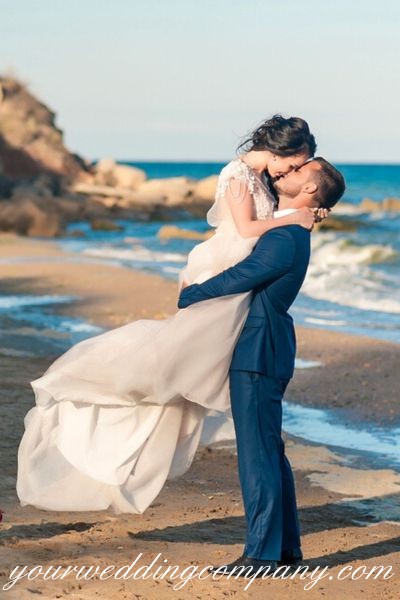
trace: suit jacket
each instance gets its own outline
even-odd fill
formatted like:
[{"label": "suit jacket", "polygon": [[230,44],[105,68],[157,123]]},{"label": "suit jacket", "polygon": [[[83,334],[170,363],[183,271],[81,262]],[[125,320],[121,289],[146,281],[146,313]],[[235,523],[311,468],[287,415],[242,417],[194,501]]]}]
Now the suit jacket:
[{"label": "suit jacket", "polygon": [[310,256],[310,232],[299,225],[289,225],[272,229],[261,236],[250,255],[235,265],[202,283],[189,285],[181,291],[177,308],[184,308],[190,304],[215,297],[246,292],[254,289],[248,314],[233,353],[230,369],[253,371],[272,377],[290,379],[293,375],[296,350],[296,340],[292,316],[288,315],[288,310],[295,299],[305,278]]}]

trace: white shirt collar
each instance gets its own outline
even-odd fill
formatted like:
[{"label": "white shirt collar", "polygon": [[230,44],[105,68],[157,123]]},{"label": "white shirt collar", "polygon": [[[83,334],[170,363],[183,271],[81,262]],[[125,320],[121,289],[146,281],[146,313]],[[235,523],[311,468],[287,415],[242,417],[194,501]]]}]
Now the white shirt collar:
[{"label": "white shirt collar", "polygon": [[286,209],[278,210],[273,213],[274,218],[277,218],[285,216],[294,212],[296,212],[297,209],[289,208]]}]

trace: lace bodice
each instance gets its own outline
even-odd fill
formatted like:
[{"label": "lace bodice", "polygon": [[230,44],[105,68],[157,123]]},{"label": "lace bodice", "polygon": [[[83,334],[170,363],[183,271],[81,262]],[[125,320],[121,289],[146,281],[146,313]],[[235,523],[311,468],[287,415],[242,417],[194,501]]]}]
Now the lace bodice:
[{"label": "lace bodice", "polygon": [[[223,167],[218,178],[214,203],[207,213],[207,221],[210,226],[217,228],[216,234],[196,245],[189,254],[186,267],[181,270],[179,276],[179,290],[184,280],[188,283],[200,283],[241,261],[251,252],[258,238],[257,236],[243,237],[239,234],[225,193],[232,179],[238,180],[245,183],[253,200],[253,218],[259,220],[274,217],[275,199],[269,188],[266,178],[262,178],[249,166],[238,157]],[[238,203],[245,197],[244,193],[239,193],[237,199]]]},{"label": "lace bodice", "polygon": [[234,178],[246,184],[254,201],[253,208],[253,218],[260,220],[268,218],[272,216],[275,205],[275,198],[270,190],[265,176],[260,177],[252,168],[239,158],[236,158],[229,162],[221,171],[217,183],[217,187],[215,197],[215,202],[207,214],[207,220],[210,225],[216,227],[222,222],[232,218],[229,207],[224,198],[225,193],[231,179]]}]

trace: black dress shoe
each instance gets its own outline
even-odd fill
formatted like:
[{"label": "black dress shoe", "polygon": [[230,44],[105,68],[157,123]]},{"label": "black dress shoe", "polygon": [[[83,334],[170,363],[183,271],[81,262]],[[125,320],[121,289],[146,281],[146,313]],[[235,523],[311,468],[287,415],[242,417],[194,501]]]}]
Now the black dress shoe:
[{"label": "black dress shoe", "polygon": [[219,574],[226,575],[230,574],[242,576],[251,576],[255,573],[257,573],[256,577],[260,577],[265,573],[272,574],[278,567],[278,562],[275,560],[265,560],[249,557],[244,554],[231,563],[217,567],[211,567],[207,569],[211,573],[218,572]]},{"label": "black dress shoe", "polygon": [[281,558],[278,562],[279,565],[293,565],[297,564],[303,560],[303,556],[302,552],[300,548],[293,548],[295,549],[283,550],[281,554]]}]

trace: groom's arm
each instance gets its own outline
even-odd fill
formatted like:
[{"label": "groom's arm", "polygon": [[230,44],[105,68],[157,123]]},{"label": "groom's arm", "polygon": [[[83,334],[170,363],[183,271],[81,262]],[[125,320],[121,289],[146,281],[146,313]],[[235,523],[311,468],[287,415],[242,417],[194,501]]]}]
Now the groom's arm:
[{"label": "groom's arm", "polygon": [[192,284],[181,291],[178,302],[178,308],[184,308],[196,302],[216,297],[249,291],[261,284],[277,279],[289,270],[294,260],[295,245],[292,236],[286,231],[281,228],[276,228],[261,236],[251,254],[235,265],[200,284]]}]

